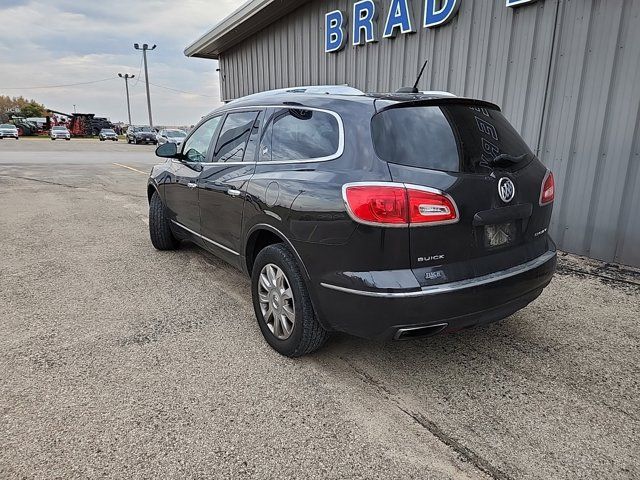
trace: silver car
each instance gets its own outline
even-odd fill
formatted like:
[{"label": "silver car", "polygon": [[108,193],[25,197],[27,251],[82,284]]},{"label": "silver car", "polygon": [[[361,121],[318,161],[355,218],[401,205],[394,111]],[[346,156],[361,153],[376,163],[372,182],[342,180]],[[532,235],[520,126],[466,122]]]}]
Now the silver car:
[{"label": "silver car", "polygon": [[58,126],[53,126],[50,132],[50,136],[51,140],[62,139],[64,139],[68,141],[71,139],[71,135],[69,131],[65,126],[60,125]]},{"label": "silver car", "polygon": [[9,124],[0,124],[0,139],[7,138],[13,138],[17,140],[19,139],[19,134],[17,129],[15,125]]},{"label": "silver car", "polygon": [[114,130],[112,129],[102,129],[99,133],[99,140],[102,141],[109,140],[114,141],[118,141],[118,136]]},{"label": "silver car", "polygon": [[176,129],[162,129],[157,135],[157,140],[159,145],[166,143],[174,143],[178,146],[180,146],[188,134],[182,130]]}]

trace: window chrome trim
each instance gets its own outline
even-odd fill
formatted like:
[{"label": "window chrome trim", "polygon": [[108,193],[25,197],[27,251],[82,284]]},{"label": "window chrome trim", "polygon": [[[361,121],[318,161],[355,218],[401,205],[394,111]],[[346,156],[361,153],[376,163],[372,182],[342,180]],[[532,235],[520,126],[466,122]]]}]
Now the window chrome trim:
[{"label": "window chrome trim", "polygon": [[321,286],[336,291],[363,296],[381,298],[413,298],[448,293],[460,290],[484,285],[506,279],[529,271],[541,266],[551,260],[556,256],[556,251],[549,251],[539,257],[523,264],[508,269],[482,276],[459,281],[425,287],[418,291],[402,292],[380,292],[366,291],[348,288],[325,283],[321,283]]},{"label": "window chrome trim", "polygon": [[[230,108],[221,112],[217,112],[216,115],[223,115],[241,111],[261,109],[264,110],[271,108],[302,110],[308,110],[321,112],[329,114],[335,118],[338,124],[339,139],[337,151],[333,154],[328,156],[309,159],[268,161],[240,162],[201,162],[205,165],[271,165],[294,164],[302,164],[324,162],[334,160],[344,155],[345,137],[344,123],[341,116],[337,113],[333,111],[321,108],[293,105],[263,105],[261,106],[246,106]],[[213,118],[215,114],[210,117]]]},{"label": "window chrome trim", "polygon": [[190,233],[221,249],[226,251],[236,256],[240,256],[239,253],[231,249],[200,234],[190,229],[185,226],[174,220],[171,220],[172,223],[176,225]]}]

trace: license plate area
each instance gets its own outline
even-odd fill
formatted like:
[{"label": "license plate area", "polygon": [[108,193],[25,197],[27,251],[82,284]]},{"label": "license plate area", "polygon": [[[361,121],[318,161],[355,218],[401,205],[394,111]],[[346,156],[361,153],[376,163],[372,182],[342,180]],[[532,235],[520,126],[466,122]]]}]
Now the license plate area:
[{"label": "license plate area", "polygon": [[484,246],[487,248],[493,248],[511,245],[516,242],[517,234],[517,224],[514,222],[491,225],[484,225]]}]

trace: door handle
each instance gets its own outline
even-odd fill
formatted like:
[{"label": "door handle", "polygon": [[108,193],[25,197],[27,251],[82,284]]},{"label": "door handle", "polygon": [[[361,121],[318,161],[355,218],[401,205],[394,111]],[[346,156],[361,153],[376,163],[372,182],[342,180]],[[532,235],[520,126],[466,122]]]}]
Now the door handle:
[{"label": "door handle", "polygon": [[191,182],[187,184],[188,188],[192,189],[197,188],[197,183],[193,183]]},{"label": "door handle", "polygon": [[233,189],[228,189],[227,192],[227,194],[233,197],[237,197],[241,195],[241,191]]}]

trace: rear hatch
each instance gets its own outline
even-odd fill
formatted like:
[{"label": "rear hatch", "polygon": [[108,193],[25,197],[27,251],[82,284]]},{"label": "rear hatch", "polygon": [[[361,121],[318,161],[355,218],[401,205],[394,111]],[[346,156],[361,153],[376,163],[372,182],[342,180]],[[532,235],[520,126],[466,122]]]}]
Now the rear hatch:
[{"label": "rear hatch", "polygon": [[425,286],[461,280],[489,274],[525,263],[545,253],[549,247],[547,231],[551,215],[552,203],[541,207],[540,200],[541,190],[547,171],[495,105],[484,102],[456,98],[396,103],[383,108],[373,117],[371,126],[374,145],[379,157],[388,162],[393,181],[415,186],[439,189],[452,198],[458,211],[458,219],[455,223],[410,227],[410,264],[420,283]]}]

